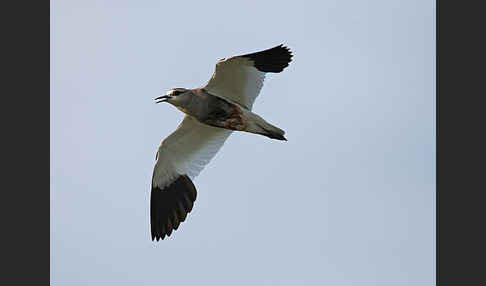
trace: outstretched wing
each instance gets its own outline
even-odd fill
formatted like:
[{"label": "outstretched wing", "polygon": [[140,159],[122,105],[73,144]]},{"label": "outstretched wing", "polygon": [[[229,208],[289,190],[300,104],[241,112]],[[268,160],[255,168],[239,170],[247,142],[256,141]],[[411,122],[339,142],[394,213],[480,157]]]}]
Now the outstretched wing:
[{"label": "outstretched wing", "polygon": [[209,81],[202,87],[210,93],[217,96],[225,98],[237,103],[250,110],[263,85],[265,77],[265,73],[269,72],[278,73],[288,66],[291,60],[292,55],[289,49],[282,44],[273,48],[258,52],[244,55],[236,56],[221,60],[216,63],[215,71]]},{"label": "outstretched wing", "polygon": [[197,193],[192,181],[219,150],[233,131],[204,125],[193,118],[187,115],[176,130],[160,143],[153,173],[150,208],[152,240],[158,240],[171,235],[172,231],[176,230],[192,209]]}]

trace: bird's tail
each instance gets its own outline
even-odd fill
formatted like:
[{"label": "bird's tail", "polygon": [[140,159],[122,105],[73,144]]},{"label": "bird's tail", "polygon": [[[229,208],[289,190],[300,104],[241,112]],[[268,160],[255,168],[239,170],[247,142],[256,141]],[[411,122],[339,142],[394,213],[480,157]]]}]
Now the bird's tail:
[{"label": "bird's tail", "polygon": [[248,126],[244,131],[262,135],[268,137],[272,139],[283,140],[287,141],[288,140],[284,137],[285,131],[269,123],[262,118],[256,114],[248,110],[244,110],[243,113],[244,121],[247,122]]}]

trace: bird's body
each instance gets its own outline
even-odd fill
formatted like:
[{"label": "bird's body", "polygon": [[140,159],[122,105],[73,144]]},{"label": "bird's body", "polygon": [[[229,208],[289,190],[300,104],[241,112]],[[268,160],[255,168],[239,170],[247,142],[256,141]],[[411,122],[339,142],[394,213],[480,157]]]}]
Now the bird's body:
[{"label": "bird's body", "polygon": [[236,103],[222,97],[219,97],[211,94],[203,88],[186,90],[187,99],[178,106],[178,109],[202,123],[212,126],[231,130],[248,132],[263,135],[275,139],[286,140],[283,136],[285,132],[279,128],[272,125],[256,114]]},{"label": "bird's body", "polygon": [[192,180],[215,155],[233,131],[243,131],[262,135],[273,139],[286,140],[284,136],[285,132],[281,129],[267,122],[261,117],[251,111],[254,101],[263,85],[263,81],[267,72],[280,72],[289,64],[292,56],[287,48],[281,45],[270,49],[255,53],[220,60],[216,65],[216,71],[206,85],[195,89],[174,88],[165,95],[155,98],[160,102],[169,102],[187,115],[177,129],[160,144],[156,159],[152,181],[151,202],[151,223],[152,239],[163,239],[171,234],[185,218],[192,209],[197,193]]}]

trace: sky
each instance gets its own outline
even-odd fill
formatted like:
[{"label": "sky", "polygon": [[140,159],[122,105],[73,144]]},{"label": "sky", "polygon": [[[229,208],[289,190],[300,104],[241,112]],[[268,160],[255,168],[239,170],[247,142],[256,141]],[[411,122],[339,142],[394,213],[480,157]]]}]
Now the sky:
[{"label": "sky", "polygon": [[[50,37],[50,269],[51,285],[368,285],[435,285],[435,179],[435,115],[435,0],[236,1],[135,1],[51,0]],[[151,241],[149,211],[151,177],[156,151],[161,141],[175,129],[185,115],[169,104],[155,104],[153,99],[174,87],[198,88],[209,80],[218,59],[267,49],[282,43],[294,53],[293,62],[281,73],[268,75],[252,111],[286,131],[287,143],[244,132],[234,132],[215,157],[194,181],[198,194],[193,210],[179,228],[167,239],[157,242]]]}]

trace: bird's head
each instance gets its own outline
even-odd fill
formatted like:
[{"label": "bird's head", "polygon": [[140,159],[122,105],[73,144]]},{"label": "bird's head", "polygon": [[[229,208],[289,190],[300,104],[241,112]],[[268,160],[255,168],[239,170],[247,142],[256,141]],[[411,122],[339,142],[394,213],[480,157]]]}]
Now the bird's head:
[{"label": "bird's head", "polygon": [[189,102],[192,97],[192,93],[188,89],[180,88],[174,88],[170,90],[165,94],[156,98],[155,97],[156,103],[165,102],[167,102],[177,107],[183,107]]}]

